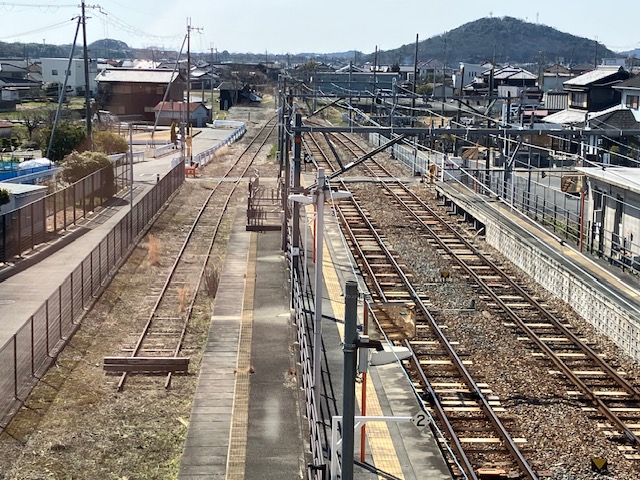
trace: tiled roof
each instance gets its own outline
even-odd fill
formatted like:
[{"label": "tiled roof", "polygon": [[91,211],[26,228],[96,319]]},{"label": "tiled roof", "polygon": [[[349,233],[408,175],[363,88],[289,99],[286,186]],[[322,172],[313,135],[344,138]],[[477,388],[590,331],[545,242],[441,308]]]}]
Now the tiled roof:
[{"label": "tiled roof", "polygon": [[640,75],[635,75],[637,76],[632,77],[617,85],[613,87],[619,89],[640,89]]},{"label": "tiled roof", "polygon": [[179,73],[164,69],[129,69],[115,68],[101,71],[96,77],[97,82],[139,83],[169,84],[175,81],[179,77]]},{"label": "tiled roof", "polygon": [[639,128],[640,124],[636,121],[635,117],[631,111],[627,109],[619,109],[614,111],[609,111],[596,117],[591,118],[589,125],[591,128],[606,129],[618,129],[622,130],[629,129],[635,129]]}]

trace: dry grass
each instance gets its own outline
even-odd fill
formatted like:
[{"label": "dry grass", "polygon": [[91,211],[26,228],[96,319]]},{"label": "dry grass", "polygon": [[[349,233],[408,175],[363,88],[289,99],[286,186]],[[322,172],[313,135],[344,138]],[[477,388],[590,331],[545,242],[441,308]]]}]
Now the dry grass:
[{"label": "dry grass", "polygon": [[224,146],[220,148],[215,152],[215,156],[218,157],[222,157],[228,155],[230,152],[231,154],[231,148],[227,145]]},{"label": "dry grass", "polygon": [[217,271],[213,268],[208,268],[204,275],[204,287],[206,292],[209,297],[214,298],[216,294],[219,284],[219,275]]},{"label": "dry grass", "polygon": [[178,313],[184,313],[185,311],[185,304],[189,291],[189,287],[185,285],[186,286],[176,288],[178,294],[179,300],[179,304]]},{"label": "dry grass", "polygon": [[152,234],[148,234],[148,261],[151,266],[160,266],[160,258],[161,254],[160,247],[160,241],[157,237]]}]

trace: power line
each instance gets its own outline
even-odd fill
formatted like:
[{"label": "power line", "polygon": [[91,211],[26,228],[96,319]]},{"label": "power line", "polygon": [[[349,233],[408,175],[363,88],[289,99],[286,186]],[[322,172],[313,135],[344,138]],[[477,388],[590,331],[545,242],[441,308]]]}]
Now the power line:
[{"label": "power line", "polygon": [[67,26],[74,19],[72,19],[62,22],[45,27],[40,28],[35,30],[28,31],[10,35],[11,36],[0,37],[0,40],[11,39],[21,37],[21,36],[44,32],[62,27],[63,26]]}]

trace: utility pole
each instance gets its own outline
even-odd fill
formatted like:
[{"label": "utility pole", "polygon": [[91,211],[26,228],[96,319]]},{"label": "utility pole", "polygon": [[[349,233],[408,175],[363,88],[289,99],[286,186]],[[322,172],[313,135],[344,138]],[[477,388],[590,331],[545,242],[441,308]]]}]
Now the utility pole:
[{"label": "utility pole", "polygon": [[414,125],[416,101],[417,83],[417,74],[418,52],[418,48],[419,36],[417,33],[416,35],[415,52],[414,59],[413,82],[413,90],[412,88],[413,94],[412,100],[411,123],[412,128]]},{"label": "utility pole", "polygon": [[89,142],[89,149],[92,150],[92,128],[91,115],[89,81],[89,65],[87,45],[86,28],[85,0],[81,0],[81,13],[83,36],[83,51],[84,65],[85,87],[85,106],[86,122],[87,138]]},{"label": "utility pole", "polygon": [[[213,45],[211,45],[211,68],[209,69],[210,73],[209,72],[210,77],[209,81],[209,85],[211,88],[211,111],[213,114]],[[210,120],[213,121],[213,118]]]},{"label": "utility pole", "polygon": [[[191,26],[191,19],[189,16],[187,19],[187,69],[186,73],[187,87],[186,116],[186,131],[187,135],[191,136],[190,115],[190,103],[191,83],[190,72],[191,68],[190,49],[190,36],[191,30],[203,31],[201,27],[195,28]],[[192,158],[192,148],[189,152],[190,156],[190,161]]]}]

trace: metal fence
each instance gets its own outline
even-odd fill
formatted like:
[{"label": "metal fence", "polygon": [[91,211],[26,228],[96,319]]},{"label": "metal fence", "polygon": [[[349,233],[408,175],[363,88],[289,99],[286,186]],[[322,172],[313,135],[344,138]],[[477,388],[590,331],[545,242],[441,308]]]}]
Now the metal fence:
[{"label": "metal fence", "polygon": [[[5,262],[32,249],[37,245],[53,238],[60,232],[92,213],[97,208],[112,198],[113,194],[129,184],[129,162],[124,158],[113,162],[113,166],[95,172],[65,188],[50,194],[36,201],[0,216],[0,262]],[[108,184],[113,169],[113,185]]]},{"label": "metal fence", "polygon": [[[470,191],[485,196],[499,197],[515,209],[552,231],[559,236],[576,245],[580,244],[580,222],[581,208],[579,196],[561,191],[561,181],[562,175],[576,172],[557,168],[552,171],[536,169],[518,169],[506,174],[504,168],[492,168],[488,170],[477,161],[455,158],[452,162],[448,155],[408,142],[401,144],[396,144],[388,150],[395,158],[410,167],[415,174],[429,176],[429,166],[436,166],[436,178],[445,182],[460,184]],[[390,139],[378,134],[368,134],[365,138],[376,147],[385,143]],[[441,166],[446,165],[453,168],[442,171]]]},{"label": "metal fence", "polygon": [[300,377],[301,385],[305,395],[305,410],[309,431],[310,456],[311,462],[308,466],[307,478],[311,480],[322,480],[327,478],[327,465],[324,457],[322,433],[320,427],[322,420],[318,414],[320,408],[314,396],[313,381],[313,348],[312,344],[313,332],[311,328],[313,321],[313,294],[308,286],[305,290],[301,276],[294,268],[292,283],[292,299],[294,314],[293,320],[297,331],[297,339],[299,347],[299,358],[301,373]]},{"label": "metal fence", "polygon": [[126,258],[129,252],[144,234],[158,211],[184,181],[184,163],[180,163],[155,185],[151,191],[140,200],[66,279],[22,327],[0,350],[0,428],[4,430],[9,421],[26,399],[31,390],[62,350],[77,328],[83,315],[108,284]]},{"label": "metal fence", "polygon": [[500,198],[514,209],[532,219],[568,242],[577,246],[580,242],[581,201],[579,195],[562,192],[560,186],[563,171],[555,168],[554,173],[531,169],[517,170],[506,175],[504,169],[476,169],[462,168],[457,170],[444,171],[442,177],[445,182],[458,183],[470,191],[485,197],[491,196]]}]

